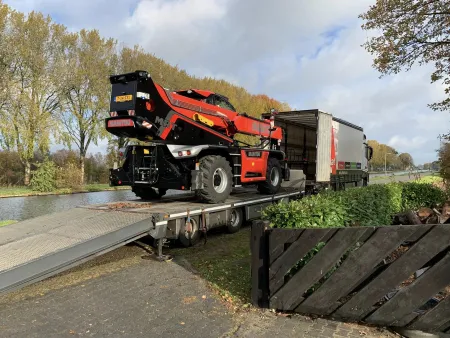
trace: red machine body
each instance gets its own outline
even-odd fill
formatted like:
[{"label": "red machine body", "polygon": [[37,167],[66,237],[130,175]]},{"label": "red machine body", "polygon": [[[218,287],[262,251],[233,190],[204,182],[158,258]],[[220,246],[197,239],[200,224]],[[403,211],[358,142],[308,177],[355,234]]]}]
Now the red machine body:
[{"label": "red machine body", "polygon": [[[210,91],[195,89],[170,91],[153,82],[150,75],[144,71],[137,71],[132,73],[110,76],[112,87],[110,109],[110,116],[105,122],[107,131],[117,136],[153,142],[152,148],[159,147],[151,157],[155,168],[143,176],[155,177],[151,180],[147,180],[149,186],[164,191],[168,189],[201,190],[210,202],[223,201],[232,187],[259,182],[260,190],[272,193],[279,190],[282,177],[288,179],[287,168],[281,168],[285,157],[280,148],[283,133],[281,128],[274,126],[273,115],[268,119],[259,119],[237,111],[225,96]],[[221,161],[226,178],[233,182],[228,182],[225,191],[217,194],[222,197],[211,198],[211,193],[205,193],[205,182],[212,178],[205,171],[209,161]],[[123,175],[118,171],[112,172],[111,181],[115,186],[119,182],[131,182],[132,187],[136,185],[135,168],[130,169],[129,164],[122,169],[127,175]],[[234,138],[238,134],[257,136],[261,142],[258,146],[244,146]],[[268,189],[269,176],[275,172],[274,187]],[[169,161],[173,172],[166,172]],[[230,169],[224,164],[224,160],[229,163]],[[143,168],[151,168],[148,162]],[[225,176],[222,172],[222,183]],[[161,155],[155,155],[158,150]]]},{"label": "red machine body", "polygon": [[[134,136],[129,130],[117,129],[117,122],[112,122],[106,126],[108,131],[119,136],[133,137],[144,140],[149,136],[153,139],[169,140],[176,143],[179,141],[170,139],[170,130],[174,128],[178,120],[182,120],[196,127],[204,130],[222,139],[225,143],[233,144],[232,138],[237,134],[243,134],[278,140],[282,140],[282,131],[279,127],[271,129],[270,120],[254,118],[245,114],[239,114],[225,96],[210,91],[193,89],[176,91],[168,91],[158,84],[154,83],[150,77],[140,79],[137,83],[132,83],[135,79],[137,73],[132,73],[111,77],[114,91],[122,95],[112,95],[110,116],[116,118],[108,120],[113,121],[123,116],[142,117],[147,122],[158,129],[157,134],[155,128],[149,128],[147,123],[144,127],[144,133],[140,132],[139,123],[134,125],[136,132]],[[158,125],[164,117],[165,126]],[[144,98],[136,97],[140,92]],[[167,110],[172,111],[169,119]],[[122,101],[118,102],[117,97]],[[197,145],[199,140],[195,140]]]}]

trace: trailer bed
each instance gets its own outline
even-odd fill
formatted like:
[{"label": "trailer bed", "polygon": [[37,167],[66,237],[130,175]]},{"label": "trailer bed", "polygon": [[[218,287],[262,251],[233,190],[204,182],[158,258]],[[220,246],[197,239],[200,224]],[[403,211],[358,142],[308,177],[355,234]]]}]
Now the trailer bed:
[{"label": "trailer bed", "polygon": [[139,200],[114,203],[83,206],[34,218],[0,228],[0,293],[10,291],[41,280],[150,234],[153,238],[170,238],[180,223],[184,221],[188,214],[193,217],[205,213],[213,226],[215,214],[219,219],[220,213],[239,207],[245,208],[247,219],[258,218],[261,211],[266,205],[285,199],[295,198],[300,195],[300,191],[284,189],[279,193],[272,196],[262,195],[254,191],[244,190],[236,190],[224,204],[203,204],[196,201],[194,196],[189,194],[168,196],[160,200],[147,202]]}]

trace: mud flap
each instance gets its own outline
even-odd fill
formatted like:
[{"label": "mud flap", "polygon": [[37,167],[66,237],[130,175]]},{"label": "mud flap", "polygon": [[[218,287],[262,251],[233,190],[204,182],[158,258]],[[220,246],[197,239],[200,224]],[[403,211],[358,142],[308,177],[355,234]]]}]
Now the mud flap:
[{"label": "mud flap", "polygon": [[282,172],[283,180],[285,181],[289,181],[290,179],[290,169],[286,167],[287,168],[282,168]]},{"label": "mud flap", "polygon": [[191,190],[197,190],[203,188],[203,182],[202,178],[203,178],[202,174],[200,170],[191,170]]}]

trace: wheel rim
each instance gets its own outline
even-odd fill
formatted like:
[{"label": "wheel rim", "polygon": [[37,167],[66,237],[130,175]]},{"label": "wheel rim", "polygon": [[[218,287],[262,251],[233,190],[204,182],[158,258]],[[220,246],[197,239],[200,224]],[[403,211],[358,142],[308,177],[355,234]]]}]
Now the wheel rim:
[{"label": "wheel rim", "polygon": [[239,223],[239,216],[236,210],[232,210],[230,219],[231,223],[232,228],[233,227],[236,227]]},{"label": "wheel rim", "polygon": [[270,177],[270,181],[273,186],[279,185],[278,184],[280,176],[279,172],[276,167],[273,167],[271,170]]},{"label": "wheel rim", "polygon": [[224,169],[220,168],[218,168],[214,171],[213,178],[213,184],[214,190],[218,193],[222,193],[226,190],[227,182],[227,177]]},{"label": "wheel rim", "polygon": [[190,233],[188,232],[186,227],[185,226],[184,234],[186,238],[187,239],[192,238],[196,232],[197,230],[197,224],[195,220],[191,218],[190,220],[192,231]]}]

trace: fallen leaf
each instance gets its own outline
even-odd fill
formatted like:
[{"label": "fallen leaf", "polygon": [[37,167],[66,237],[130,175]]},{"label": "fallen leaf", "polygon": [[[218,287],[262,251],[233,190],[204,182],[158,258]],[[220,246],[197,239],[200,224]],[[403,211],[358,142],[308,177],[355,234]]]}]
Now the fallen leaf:
[{"label": "fallen leaf", "polygon": [[183,322],[180,323],[181,325],[185,325],[185,323]]},{"label": "fallen leaf", "polygon": [[202,299],[206,299],[207,298],[205,294],[204,296],[203,294]]},{"label": "fallen leaf", "polygon": [[190,304],[194,302],[195,302],[196,298],[196,296],[190,296],[192,297],[187,297],[183,298],[183,303],[186,304]]},{"label": "fallen leaf", "polygon": [[70,330],[69,332],[70,334],[74,334],[77,333],[73,330]]}]

